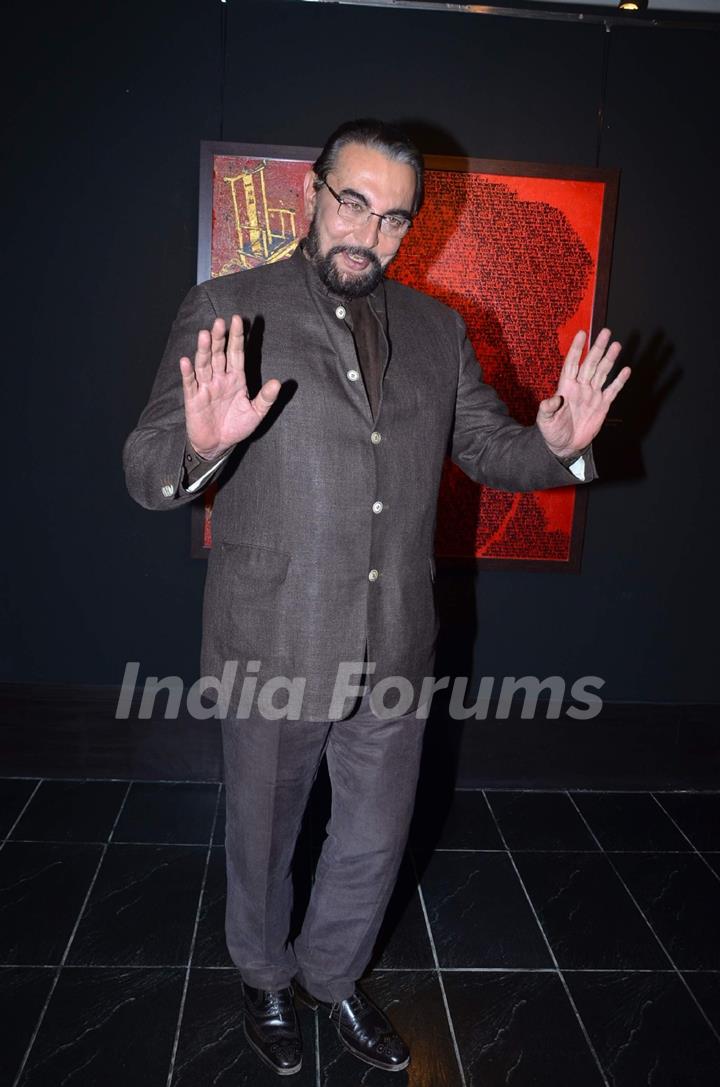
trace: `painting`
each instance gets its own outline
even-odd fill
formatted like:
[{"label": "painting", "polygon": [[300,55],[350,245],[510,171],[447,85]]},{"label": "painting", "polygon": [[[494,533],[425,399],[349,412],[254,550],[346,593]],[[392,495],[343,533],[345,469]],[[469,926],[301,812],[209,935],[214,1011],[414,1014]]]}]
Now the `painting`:
[{"label": "painting", "polygon": [[[604,325],[618,185],[618,171],[560,165],[426,156],[426,195],[423,207],[387,274],[456,308],[464,319],[485,379],[497,389],[515,418],[527,425],[533,423],[539,401],[554,393],[562,362],[575,332],[582,328],[594,336]],[[319,152],[315,149],[204,142],[201,157],[198,282],[289,257],[308,228],[302,205],[302,178]],[[444,468],[438,508],[436,557],[445,563],[577,572],[581,559],[586,495],[584,488],[568,487],[528,494],[512,494],[477,485],[448,460]],[[204,555],[212,545],[212,507],[215,491],[211,487],[193,509],[193,555]]]}]

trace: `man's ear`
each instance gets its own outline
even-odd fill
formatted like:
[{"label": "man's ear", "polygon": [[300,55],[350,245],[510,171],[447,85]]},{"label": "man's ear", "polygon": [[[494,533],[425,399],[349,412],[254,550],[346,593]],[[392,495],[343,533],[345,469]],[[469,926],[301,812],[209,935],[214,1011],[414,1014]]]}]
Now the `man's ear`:
[{"label": "man's ear", "polygon": [[304,211],[308,220],[312,219],[315,209],[317,197],[317,191],[314,184],[318,181],[317,174],[311,169],[306,172],[303,182]]}]

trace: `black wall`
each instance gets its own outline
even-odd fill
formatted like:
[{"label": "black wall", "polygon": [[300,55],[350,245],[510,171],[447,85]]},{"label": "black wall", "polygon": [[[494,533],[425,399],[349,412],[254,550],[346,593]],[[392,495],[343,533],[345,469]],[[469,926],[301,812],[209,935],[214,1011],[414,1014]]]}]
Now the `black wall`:
[{"label": "black wall", "polygon": [[[27,5],[15,13],[6,103],[10,108],[7,164],[5,326],[5,563],[9,624],[0,680],[119,685],[126,660],[140,660],[142,673],[196,678],[204,562],[189,558],[189,509],[162,515],[135,507],[125,492],[120,460],[122,444],[143,407],[175,308],[195,277],[198,149],[201,138],[316,146],[341,119],[372,113],[412,122],[429,152],[620,167],[622,176],[608,319],[638,371],[617,409],[625,424],[608,435],[598,451],[605,478],[591,489],[582,574],[484,572],[476,579],[448,575],[441,580],[451,622],[444,635],[442,660],[462,644],[471,646],[478,675],[601,675],[608,700],[715,702],[717,540],[715,435],[718,428],[717,203],[720,181],[716,141],[719,30],[624,26],[287,2],[155,0],[119,4]],[[467,594],[477,594],[477,619],[461,620]]]}]

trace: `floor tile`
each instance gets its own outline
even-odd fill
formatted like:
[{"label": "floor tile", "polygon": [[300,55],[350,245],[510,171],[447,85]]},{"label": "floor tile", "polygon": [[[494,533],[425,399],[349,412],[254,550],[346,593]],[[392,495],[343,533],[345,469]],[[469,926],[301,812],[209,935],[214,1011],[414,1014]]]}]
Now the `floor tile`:
[{"label": "floor tile", "polygon": [[525,792],[498,792],[488,791],[487,796],[509,850],[595,850],[599,848],[567,795],[561,793]]},{"label": "floor tile", "polygon": [[648,793],[610,793],[573,793],[572,797],[604,849],[609,850],[686,851],[692,848],[685,837],[679,832],[670,819]]},{"label": "floor tile", "polygon": [[421,876],[421,884],[440,965],[458,967],[511,967],[524,968],[553,966],[539,929],[506,853],[435,853]]},{"label": "floor tile", "polygon": [[107,840],[129,785],[124,782],[85,781],[64,781],[44,780],[41,784],[12,833],[11,839],[98,842],[103,843]]},{"label": "floor tile", "polygon": [[661,805],[676,822],[698,850],[720,850],[720,793],[658,793],[654,794]]},{"label": "floor tile", "polygon": [[0,779],[0,838],[4,838],[8,833],[15,820],[18,816],[37,784],[36,780],[14,779]]},{"label": "floor tile", "polygon": [[717,1087],[720,1077],[720,1044],[704,1021],[679,978],[673,973],[590,973],[566,974],[567,984],[592,1041],[611,1087],[636,1087],[640,1084],[668,1087]]},{"label": "floor tile", "polygon": [[158,843],[209,844],[219,787],[215,784],[134,782],[125,804],[113,837],[113,842],[149,842]]},{"label": "floor tile", "polygon": [[7,842],[0,853],[0,962],[8,964],[56,964],[61,959],[101,855],[102,846],[96,845]]},{"label": "floor tile", "polygon": [[0,1020],[3,1040],[0,1046],[0,1082],[3,1086],[12,1084],[17,1074],[48,994],[55,974],[55,968],[28,967],[1,967],[0,972]]},{"label": "floor tile", "polygon": [[111,845],[108,848],[70,950],[68,961],[75,964],[115,966],[128,965],[185,965],[188,959],[206,858],[206,847],[197,846]]},{"label": "floor tile", "polygon": [[517,866],[560,967],[596,969],[664,969],[668,964],[666,957],[604,854],[582,853],[515,853]]},{"label": "floor tile", "polygon": [[683,969],[720,969],[720,882],[696,854],[613,854],[613,862],[678,968]]},{"label": "floor tile", "polygon": [[62,1083],[76,1087],[160,1087],[166,1083],[185,974],[183,970],[85,969],[63,969],[28,1059],[19,1087],[59,1087]]},{"label": "floor tile", "polygon": [[519,1087],[602,1087],[603,1078],[558,975],[553,972],[491,972],[471,973],[460,972],[442,975],[468,1087],[508,1084]]},{"label": "floor tile", "polygon": [[716,1032],[720,1036],[720,972],[706,972],[684,972],[683,977],[701,1006]]},{"label": "floor tile", "polygon": [[380,1087],[386,1085],[417,1087],[460,1087],[461,1080],[445,1012],[437,976],[430,972],[377,973],[362,983],[363,987],[373,1001],[386,1011],[394,1026],[410,1048],[411,1058],[408,1068],[402,1072],[390,1073],[368,1066],[345,1049],[338,1037],[336,1029],[325,1014],[318,1013],[320,1080],[322,1087]]},{"label": "floor tile", "polygon": [[712,852],[704,851],[702,855],[718,878],[720,879],[720,852]]},{"label": "floor tile", "polygon": [[432,968],[434,963],[424,915],[410,858],[406,855],[401,866],[397,882],[376,941],[374,955],[370,965],[372,969],[415,969]]},{"label": "floor tile", "polygon": [[[204,1085],[215,1087],[275,1087],[280,1081],[277,1075],[265,1066],[248,1044],[243,1028],[241,976],[238,971],[191,969],[171,1087],[200,1087]],[[315,1087],[315,1013],[298,1003],[298,1013],[304,1047],[303,1066],[300,1072],[286,1079],[296,1087]]]},{"label": "floor tile", "polygon": [[425,799],[425,804],[416,811],[410,835],[413,848],[419,846],[421,850],[427,837],[438,849],[504,849],[503,844],[481,790],[456,791],[449,810],[441,816],[436,814],[431,802]]}]

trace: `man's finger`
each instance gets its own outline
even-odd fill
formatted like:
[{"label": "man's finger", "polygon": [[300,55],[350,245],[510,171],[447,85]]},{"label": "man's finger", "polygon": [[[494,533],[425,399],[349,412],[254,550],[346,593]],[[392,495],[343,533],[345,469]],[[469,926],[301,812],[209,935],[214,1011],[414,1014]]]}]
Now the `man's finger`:
[{"label": "man's finger", "polygon": [[538,409],[538,413],[546,417],[550,417],[556,413],[562,406],[563,402],[563,397],[558,394],[555,395],[542,401],[539,405]]},{"label": "man's finger", "polygon": [[179,361],[182,378],[182,383],[185,394],[192,397],[197,389],[197,383],[194,366],[188,357],[184,356]]},{"label": "man's finger", "polygon": [[620,372],[607,388],[602,392],[603,402],[608,405],[610,405],[627,382],[631,375],[631,368],[626,366]]},{"label": "man's finger", "polygon": [[205,330],[201,330],[198,334],[197,343],[197,349],[195,354],[194,365],[195,373],[198,384],[208,383],[212,378],[211,355],[211,335],[209,331]]},{"label": "man's finger", "polygon": [[575,379],[577,375],[583,348],[586,339],[586,335],[584,331],[579,331],[574,337],[569,350],[566,356],[562,371],[562,375],[571,379]]},{"label": "man's finger", "polygon": [[240,373],[244,373],[244,331],[242,318],[237,314],[232,316],[228,338],[227,357],[228,368],[236,371]]},{"label": "man's finger", "polygon": [[610,340],[611,332],[608,328],[603,328],[590,348],[577,376],[578,382],[582,384],[591,384],[596,371]]},{"label": "man's finger", "polygon": [[276,400],[279,394],[281,387],[281,383],[276,379],[271,379],[264,384],[255,398],[250,402],[253,409],[261,418],[265,416]]},{"label": "man's finger", "polygon": [[211,344],[212,368],[214,372],[224,372],[226,369],[226,356],[225,352],[226,340],[226,326],[223,318],[217,317],[213,323],[211,334]]},{"label": "man's finger", "polygon": [[596,389],[601,389],[608,375],[612,369],[621,351],[621,345],[618,341],[610,345],[606,353],[599,362],[590,382],[591,386]]}]

